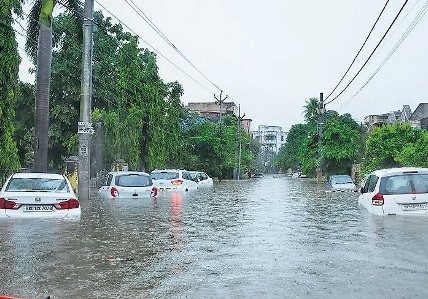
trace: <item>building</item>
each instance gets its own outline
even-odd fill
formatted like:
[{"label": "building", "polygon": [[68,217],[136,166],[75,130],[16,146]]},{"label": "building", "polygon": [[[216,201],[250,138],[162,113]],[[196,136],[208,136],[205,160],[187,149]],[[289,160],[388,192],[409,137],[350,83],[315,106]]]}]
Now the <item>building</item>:
[{"label": "building", "polygon": [[262,146],[262,151],[268,151],[272,152],[276,154],[278,153],[281,146],[286,143],[287,132],[282,132],[282,127],[278,126],[259,125],[257,131],[252,131],[253,139],[257,140]]},{"label": "building", "polygon": [[410,123],[412,127],[416,127],[426,129],[428,129],[428,103],[420,103],[413,113],[411,115],[409,119],[409,123]]},{"label": "building", "polygon": [[[197,113],[201,116],[213,122],[219,122],[220,116],[220,105],[216,102],[190,102],[186,107],[187,109]],[[233,102],[223,102],[221,108],[221,112],[222,116],[227,115],[232,115],[238,117],[240,112],[240,108]],[[245,118],[245,113],[244,116],[241,120],[241,128],[250,133],[252,119],[248,118]]]},{"label": "building", "polygon": [[403,106],[402,110],[392,111],[388,113],[375,115],[370,115],[365,117],[364,119],[364,123],[368,126],[369,130],[375,127],[380,127],[386,125],[391,125],[395,123],[402,123],[410,120],[412,113],[409,105],[403,105]]},{"label": "building", "polygon": [[221,106],[221,112],[220,109],[220,105],[216,102],[191,102],[185,107],[188,109],[197,113],[213,122],[218,122],[220,117],[220,111],[222,115],[230,114],[231,115],[238,116],[239,111],[239,107],[233,102],[223,102]]}]

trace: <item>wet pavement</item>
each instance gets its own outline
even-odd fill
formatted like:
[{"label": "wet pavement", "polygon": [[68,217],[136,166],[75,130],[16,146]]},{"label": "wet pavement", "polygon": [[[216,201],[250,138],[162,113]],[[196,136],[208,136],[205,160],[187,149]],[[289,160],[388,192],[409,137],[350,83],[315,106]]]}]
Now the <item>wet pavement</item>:
[{"label": "wet pavement", "polygon": [[311,179],[266,176],[258,179],[215,182],[213,189],[203,189],[187,193],[164,193],[157,199],[115,201],[99,199],[94,195],[90,201],[82,203],[82,216],[80,221],[34,220],[9,220],[1,222],[0,237],[0,294],[25,298],[130,298],[428,298],[428,240],[427,219],[422,217],[372,216],[357,205],[357,193],[338,193],[326,192]]}]

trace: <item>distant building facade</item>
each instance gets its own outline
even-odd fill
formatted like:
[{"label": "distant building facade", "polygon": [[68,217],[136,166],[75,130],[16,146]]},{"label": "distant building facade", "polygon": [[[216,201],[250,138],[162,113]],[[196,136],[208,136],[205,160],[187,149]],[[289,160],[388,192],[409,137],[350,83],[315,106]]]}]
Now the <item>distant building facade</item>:
[{"label": "distant building facade", "polygon": [[[221,112],[220,109],[220,105],[216,102],[191,102],[187,104],[186,108],[191,111],[198,113],[202,117],[206,118],[212,122],[219,122],[220,118],[220,111],[222,116],[227,115],[232,115],[239,118],[239,107],[233,102],[223,102],[221,106]],[[252,119],[248,118],[242,118],[241,123],[241,127],[249,133],[250,133],[251,127]]]},{"label": "distant building facade", "polygon": [[409,123],[410,123],[412,127],[416,127],[426,129],[428,129],[428,103],[420,103],[413,113],[411,115],[409,119]]},{"label": "distant building facade", "polygon": [[263,151],[270,151],[276,154],[278,153],[281,146],[286,143],[287,132],[283,132],[281,126],[259,125],[257,131],[251,131],[253,139],[257,140],[261,145]]},{"label": "distant building facade", "polygon": [[391,125],[395,123],[398,123],[409,122],[412,115],[412,113],[409,105],[403,105],[403,106],[402,110],[392,111],[388,113],[381,114],[375,115],[369,115],[364,118],[364,124],[368,126],[369,130],[370,130],[376,127],[380,127],[386,125]]}]

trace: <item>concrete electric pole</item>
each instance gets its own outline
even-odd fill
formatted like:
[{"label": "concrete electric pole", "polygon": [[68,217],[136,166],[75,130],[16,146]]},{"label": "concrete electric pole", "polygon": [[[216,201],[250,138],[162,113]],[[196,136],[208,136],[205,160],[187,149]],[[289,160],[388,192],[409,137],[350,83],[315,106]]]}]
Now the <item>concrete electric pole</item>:
[{"label": "concrete electric pole", "polygon": [[84,14],[83,31],[84,42],[83,44],[82,67],[81,99],[80,104],[80,114],[78,126],[79,143],[78,164],[78,196],[80,200],[88,200],[90,196],[90,139],[93,132],[91,121],[91,109],[92,87],[92,59],[93,37],[93,20],[94,0],[85,0]]},{"label": "concrete electric pole", "polygon": [[324,126],[323,119],[323,115],[325,111],[324,101],[323,97],[323,93],[320,93],[320,98],[318,110],[318,156],[317,179],[317,183],[320,184],[322,183],[323,163],[322,145],[323,133],[323,124]]},{"label": "concrete electric pole", "polygon": [[[222,103],[228,98],[228,94],[223,100],[222,97],[223,92],[222,89],[218,98],[214,93],[214,98],[216,99],[216,103],[219,104],[220,109],[219,112],[219,132],[220,144],[222,141]],[[221,168],[220,173],[221,171],[219,180],[220,179],[221,181],[223,174],[223,169],[222,164],[223,166],[223,161],[221,161],[220,169]],[[223,154],[222,147],[220,147],[220,159],[223,160]]]}]

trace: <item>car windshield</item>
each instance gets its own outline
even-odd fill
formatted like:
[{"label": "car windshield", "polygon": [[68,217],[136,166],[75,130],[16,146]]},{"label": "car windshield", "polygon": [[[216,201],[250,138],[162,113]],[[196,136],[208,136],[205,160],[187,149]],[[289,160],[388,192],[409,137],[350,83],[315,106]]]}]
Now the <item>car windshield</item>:
[{"label": "car windshield", "polygon": [[68,186],[65,179],[40,178],[12,178],[5,189],[5,191],[11,192],[13,191],[24,192],[33,191],[56,192],[69,192]]},{"label": "car windshield", "polygon": [[341,176],[336,176],[332,177],[332,182],[335,184],[344,184],[353,183],[353,182],[350,176],[346,175],[339,175]]},{"label": "car windshield", "polygon": [[129,175],[121,175],[117,176],[115,180],[115,184],[118,186],[127,187],[143,187],[150,186],[151,184],[150,177],[146,175],[131,174]]},{"label": "car windshield", "polygon": [[152,179],[157,180],[168,180],[175,179],[179,178],[179,173],[177,172],[152,172],[151,175]]}]

